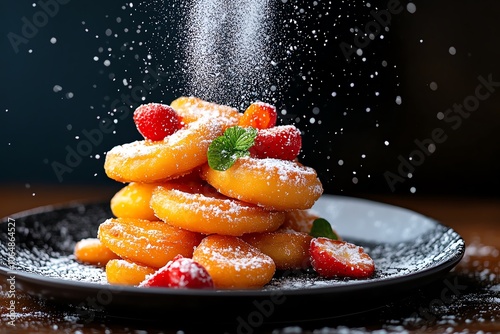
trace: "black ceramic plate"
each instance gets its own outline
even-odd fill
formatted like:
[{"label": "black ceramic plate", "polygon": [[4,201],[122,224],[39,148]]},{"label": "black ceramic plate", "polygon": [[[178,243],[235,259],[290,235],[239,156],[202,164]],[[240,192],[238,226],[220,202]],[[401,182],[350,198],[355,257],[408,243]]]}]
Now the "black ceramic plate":
[{"label": "black ceramic plate", "polygon": [[[107,285],[102,268],[80,264],[73,259],[72,252],[75,242],[87,237],[95,237],[98,226],[105,219],[111,217],[109,203],[85,204],[71,204],[61,207],[44,207],[12,216],[1,223],[0,274],[7,276],[13,275],[19,288],[44,299],[71,304],[83,315],[101,311],[111,315],[140,318],[158,318],[173,321],[188,314],[201,318],[209,316],[212,321],[233,322],[245,327],[267,321],[298,321],[341,316],[362,311],[436,280],[453,268],[462,258],[465,248],[463,239],[453,230],[420,214],[402,208],[360,199],[328,195],[324,195],[315,205],[313,209],[328,220],[344,239],[363,246],[375,261],[377,269],[374,277],[366,280],[332,279],[322,279],[307,271],[286,272],[278,273],[271,283],[259,290],[218,291],[124,287]],[[8,238],[15,234],[15,241],[10,244]],[[11,257],[13,249],[9,246],[14,246],[15,257]]]}]

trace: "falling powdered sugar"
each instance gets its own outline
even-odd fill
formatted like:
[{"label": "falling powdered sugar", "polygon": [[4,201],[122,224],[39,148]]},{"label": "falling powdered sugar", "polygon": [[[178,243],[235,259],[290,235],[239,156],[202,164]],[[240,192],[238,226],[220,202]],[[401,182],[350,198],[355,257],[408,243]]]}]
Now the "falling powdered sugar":
[{"label": "falling powdered sugar", "polygon": [[246,0],[234,2],[230,1],[214,0],[206,1],[194,0],[189,9],[186,41],[187,83],[192,94],[211,100],[229,104],[244,104],[253,98],[264,95],[262,91],[272,86],[271,82],[272,62],[269,56],[272,50],[269,45],[270,17],[272,12],[269,8],[269,0]]}]

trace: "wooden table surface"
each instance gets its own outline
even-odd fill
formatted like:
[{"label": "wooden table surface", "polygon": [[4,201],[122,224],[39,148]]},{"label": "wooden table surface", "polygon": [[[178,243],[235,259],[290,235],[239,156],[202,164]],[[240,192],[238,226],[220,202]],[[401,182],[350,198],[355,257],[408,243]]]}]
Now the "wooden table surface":
[{"label": "wooden table surface", "polygon": [[[465,257],[446,277],[397,300],[372,311],[349,317],[290,327],[285,324],[275,325],[269,329],[253,332],[286,333],[312,333],[319,330],[324,333],[500,333],[500,198],[428,197],[414,195],[404,196],[388,196],[366,195],[361,197],[401,206],[431,217],[456,230],[465,240],[467,247]],[[168,323],[139,323],[99,319],[89,322],[81,322],[76,313],[70,309],[53,305],[34,298],[20,291],[16,291],[16,314],[13,328],[6,322],[10,321],[8,306],[7,282],[1,282],[0,303],[0,333],[191,333],[183,328],[170,328]],[[44,205],[79,200],[109,199],[120,188],[114,187],[73,186],[14,185],[0,187],[0,216],[5,217],[22,210]],[[459,284],[461,290],[453,300],[442,301],[443,290],[447,288],[445,280]],[[205,329],[199,333],[218,332]]]}]

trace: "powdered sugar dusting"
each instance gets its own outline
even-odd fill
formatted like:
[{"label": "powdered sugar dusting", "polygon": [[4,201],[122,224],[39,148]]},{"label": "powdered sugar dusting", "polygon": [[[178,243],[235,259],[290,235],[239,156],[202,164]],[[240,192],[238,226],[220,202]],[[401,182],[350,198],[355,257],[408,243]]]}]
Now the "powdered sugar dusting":
[{"label": "powdered sugar dusting", "polygon": [[[180,191],[176,189],[171,190],[180,198],[184,199],[184,201],[175,204],[186,210],[192,211],[196,213],[202,213],[202,216],[206,218],[217,217],[225,218],[225,221],[232,222],[237,222],[237,219],[231,219],[231,216],[227,213],[234,213],[235,218],[248,207],[230,199],[216,199],[210,200],[210,198],[200,194],[191,194]],[[197,205],[193,205],[193,203],[198,203]],[[202,200],[197,200],[202,197]],[[207,204],[200,204],[205,203]]]},{"label": "powdered sugar dusting", "polygon": [[210,117],[206,116],[201,118],[193,123],[189,123],[185,129],[182,129],[173,135],[165,138],[164,142],[171,148],[175,150],[182,151],[186,148],[181,144],[186,138],[194,133],[200,134],[195,141],[190,142],[189,144],[196,144],[200,147],[208,147],[211,141],[222,133],[223,125],[227,120],[220,117]]},{"label": "powdered sugar dusting", "polygon": [[259,170],[265,175],[274,174],[278,174],[281,181],[286,182],[292,179],[300,184],[304,184],[306,182],[304,176],[316,176],[316,173],[314,169],[310,167],[300,165],[293,161],[284,160],[280,159],[269,158],[261,159],[255,159],[248,157],[241,157],[242,163],[254,170]]},{"label": "powdered sugar dusting", "polygon": [[192,259],[180,259],[171,263],[170,268],[174,269],[178,269],[181,274],[179,282],[180,287],[186,287],[190,283],[189,279],[193,279],[194,278],[204,282],[212,281],[209,275],[206,271],[201,265],[193,263]]},{"label": "powdered sugar dusting", "polygon": [[139,156],[145,156],[150,155],[154,152],[155,148],[154,146],[146,145],[144,141],[136,141],[124,144],[113,147],[108,153],[108,155],[116,155],[126,159],[132,159]]},{"label": "powdered sugar dusting", "polygon": [[209,103],[204,103],[197,99],[199,98],[190,97],[183,100],[181,105],[179,107],[176,105],[176,110],[183,118],[187,118],[198,119],[202,117],[210,117],[217,118],[221,119],[229,125],[237,124],[239,119],[241,115],[237,109],[224,105],[220,105]]},{"label": "powdered sugar dusting", "polygon": [[308,167],[300,165],[293,161],[278,159],[271,158],[261,159],[254,159],[247,157],[242,157],[241,159],[254,165],[256,169],[261,169],[263,168],[270,171],[275,170],[283,171],[284,174],[293,172],[298,173],[316,174],[313,168]]},{"label": "powdered sugar dusting", "polygon": [[[207,255],[215,263],[219,263],[222,267],[229,266],[233,268],[237,271],[241,271],[261,268],[262,266],[272,264],[272,259],[266,256],[259,256],[254,252],[248,251],[239,246],[235,247],[231,246],[226,247],[213,250],[206,248],[201,248],[202,253]],[[231,257],[227,255],[231,253]]]},{"label": "powdered sugar dusting", "polygon": [[150,286],[150,281],[158,277],[161,280],[152,286],[158,286],[178,288],[199,287],[209,287],[213,286],[211,277],[203,266],[189,258],[178,256],[159,269],[155,272],[146,276],[144,280],[139,285],[139,287],[146,287]]},{"label": "powdered sugar dusting", "polygon": [[341,258],[346,259],[346,262],[351,263],[370,265],[374,262],[369,258],[371,257],[363,256],[363,248],[349,243],[338,243],[334,244],[326,243],[322,246],[326,246],[328,252],[340,255],[337,257]]},{"label": "powdered sugar dusting", "polygon": [[[180,201],[175,203],[175,205],[184,210],[196,213],[201,213],[203,218],[213,220],[215,218],[221,219],[224,223],[233,224],[246,224],[254,219],[253,215],[261,209],[246,203],[237,200],[231,199],[212,198],[201,194],[191,194],[175,189],[169,190],[174,193],[176,198],[180,199]],[[266,214],[272,216],[281,214],[277,212],[266,211]]]},{"label": "powdered sugar dusting", "polygon": [[[242,164],[251,170],[258,171],[265,175],[277,175],[279,180],[284,183],[292,183],[301,186],[307,186],[310,182],[311,178],[317,178],[316,170],[310,167],[301,165],[293,161],[269,158],[261,159],[256,159],[248,157],[240,158]],[[311,189],[312,193],[317,195],[321,194],[323,190],[321,183],[314,183]]]},{"label": "powdered sugar dusting", "polygon": [[126,260],[120,259],[116,259],[118,260],[114,260],[119,262],[119,266],[121,267],[125,267],[129,269],[133,269],[136,268],[137,264],[134,263]]}]

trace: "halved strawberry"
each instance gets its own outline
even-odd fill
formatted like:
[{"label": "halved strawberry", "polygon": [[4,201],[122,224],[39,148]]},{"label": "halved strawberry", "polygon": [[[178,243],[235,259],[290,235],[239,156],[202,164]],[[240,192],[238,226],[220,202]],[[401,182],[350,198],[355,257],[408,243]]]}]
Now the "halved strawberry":
[{"label": "halved strawberry", "polygon": [[154,141],[159,141],[179,130],[183,125],[181,118],[173,108],[167,105],[156,103],[150,103],[139,106],[134,112],[133,118],[138,130],[144,138]]},{"label": "halved strawberry", "polygon": [[277,115],[276,108],[272,105],[262,102],[254,102],[246,109],[239,121],[238,125],[244,127],[253,127],[257,129],[263,129],[270,128],[276,125],[277,119]]},{"label": "halved strawberry", "polygon": [[373,259],[366,253],[362,247],[343,241],[335,240],[324,237],[318,237],[311,240],[309,249],[311,258],[311,264],[313,268],[320,276],[329,278],[334,277],[365,278],[372,276],[375,270],[375,265]]},{"label": "halved strawberry", "polygon": [[251,155],[258,158],[273,158],[287,160],[294,160],[298,155],[301,149],[302,143],[301,133],[294,125],[283,125],[265,129],[259,129],[254,144],[249,150]]},{"label": "halved strawberry", "polygon": [[168,262],[165,266],[159,269],[153,274],[147,277],[144,281],[140,283],[139,287],[161,287],[180,288],[209,289],[214,287],[214,285],[211,277],[205,268],[200,264],[189,258],[186,258],[178,254],[173,260]]}]

